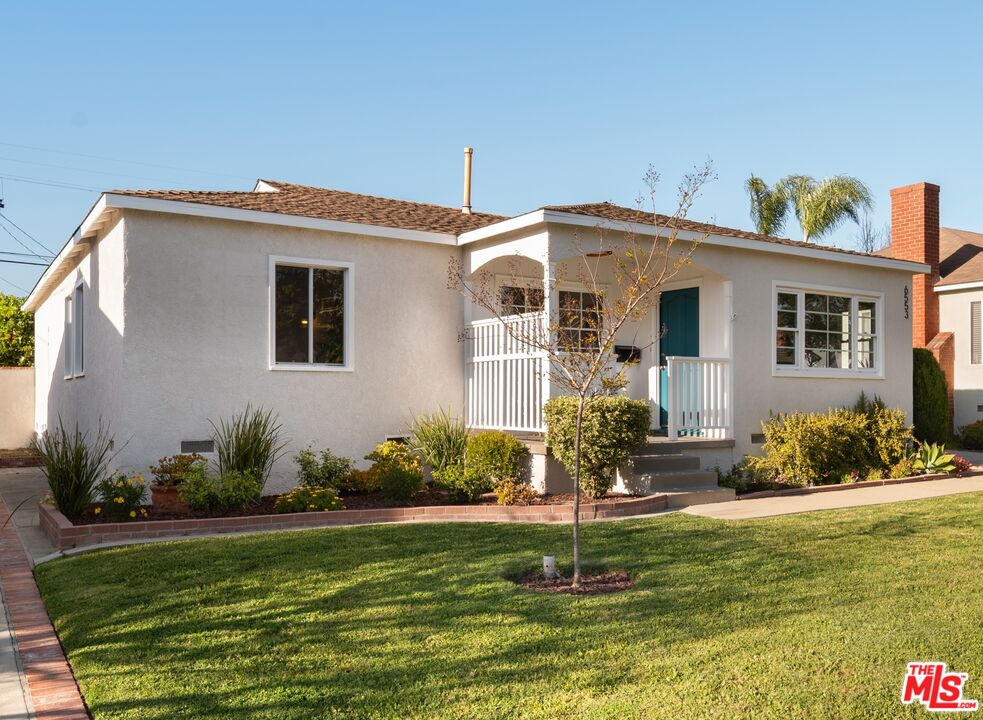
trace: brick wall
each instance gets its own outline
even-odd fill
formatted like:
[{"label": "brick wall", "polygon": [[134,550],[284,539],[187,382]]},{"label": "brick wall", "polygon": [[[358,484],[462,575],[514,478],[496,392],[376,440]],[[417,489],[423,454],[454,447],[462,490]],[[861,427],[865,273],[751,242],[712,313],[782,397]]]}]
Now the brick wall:
[{"label": "brick wall", "polygon": [[939,333],[939,317],[938,300],[932,287],[939,276],[939,229],[940,225],[939,186],[924,182],[891,189],[891,252],[893,257],[925,263],[931,266],[931,274],[920,274],[913,277],[912,294],[913,346],[924,347]]}]

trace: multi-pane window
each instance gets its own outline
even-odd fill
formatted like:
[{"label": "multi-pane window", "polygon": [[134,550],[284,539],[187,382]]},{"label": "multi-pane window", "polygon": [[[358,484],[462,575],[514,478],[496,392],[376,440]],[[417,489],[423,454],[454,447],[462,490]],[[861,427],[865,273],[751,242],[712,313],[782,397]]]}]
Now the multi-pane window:
[{"label": "multi-pane window", "polygon": [[876,299],[842,293],[813,291],[794,289],[778,289],[776,299],[775,334],[775,364],[780,369],[798,369],[832,371],[863,371],[876,370],[880,361],[878,346],[879,303]]},{"label": "multi-pane window", "polygon": [[541,288],[511,286],[501,286],[499,292],[500,307],[503,315],[511,315],[542,311],[544,307],[544,294]]},{"label": "multi-pane window", "polygon": [[303,266],[288,264],[276,264],[274,275],[274,325],[273,342],[275,363],[291,365],[343,366],[347,363],[346,332],[346,276],[349,270],[345,268]]},{"label": "multi-pane window", "polygon": [[558,294],[559,310],[558,336],[561,349],[574,350],[595,349],[599,347],[599,331],[602,320],[602,311],[600,302],[596,294],[584,291],[572,290],[560,290]]},{"label": "multi-pane window", "polygon": [[981,350],[981,301],[974,301],[970,303],[970,348],[971,356],[970,360],[971,364],[981,364],[983,361]]}]

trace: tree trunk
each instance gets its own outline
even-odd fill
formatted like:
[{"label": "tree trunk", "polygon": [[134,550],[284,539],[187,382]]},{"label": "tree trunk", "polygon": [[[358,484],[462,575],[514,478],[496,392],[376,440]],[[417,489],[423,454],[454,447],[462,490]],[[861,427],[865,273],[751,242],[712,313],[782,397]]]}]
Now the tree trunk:
[{"label": "tree trunk", "polygon": [[574,478],[575,488],[573,510],[573,572],[572,587],[579,587],[581,579],[580,550],[580,517],[579,519],[581,489],[580,476],[581,460],[580,449],[582,426],[585,398],[581,396],[578,401],[578,405],[575,426],[575,440],[574,451],[575,455]]}]

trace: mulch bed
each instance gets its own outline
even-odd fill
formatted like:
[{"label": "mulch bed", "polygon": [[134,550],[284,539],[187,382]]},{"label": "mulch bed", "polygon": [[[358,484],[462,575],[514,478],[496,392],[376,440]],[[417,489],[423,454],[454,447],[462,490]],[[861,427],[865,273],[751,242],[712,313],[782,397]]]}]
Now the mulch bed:
[{"label": "mulch bed", "polygon": [[[473,503],[463,503],[452,500],[446,492],[437,490],[427,490],[418,494],[411,502],[400,504],[387,499],[380,493],[343,496],[342,501],[346,510],[366,510],[399,507],[425,507],[451,505],[496,505],[497,499],[493,493],[484,494]],[[156,509],[151,505],[144,506],[147,511],[146,517],[138,515],[137,520],[169,520],[202,519],[218,517],[245,517],[275,514],[274,507],[277,495],[263,496],[257,503],[244,508],[223,513],[214,513],[203,511],[178,512]],[[530,505],[563,505],[572,504],[574,497],[573,493],[538,496]],[[75,524],[98,524],[119,522],[119,520],[107,516],[105,512],[95,513],[93,504]],[[581,503],[606,504],[628,499],[633,496],[610,494],[598,499],[588,499],[582,495]]]},{"label": "mulch bed", "polygon": [[526,588],[537,592],[560,593],[576,595],[592,595],[605,594],[625,591],[633,587],[634,581],[626,571],[610,571],[591,574],[582,576],[580,587],[572,588],[572,580],[567,578],[551,579],[545,578],[541,571],[537,570],[526,574],[517,583]]}]

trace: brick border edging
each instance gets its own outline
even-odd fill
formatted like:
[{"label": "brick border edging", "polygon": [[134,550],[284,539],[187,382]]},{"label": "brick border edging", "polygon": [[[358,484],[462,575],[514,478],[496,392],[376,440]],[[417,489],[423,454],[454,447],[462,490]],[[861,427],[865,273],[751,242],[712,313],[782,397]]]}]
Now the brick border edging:
[{"label": "brick border edging", "polygon": [[939,473],[859,482],[853,483],[824,485],[778,490],[769,490],[754,492],[736,496],[736,500],[746,500],[762,498],[805,495],[893,485],[914,483],[962,477],[973,477],[983,475],[983,471],[961,473]]},{"label": "brick border edging", "polygon": [[0,469],[38,467],[43,466],[43,462],[40,456],[25,454],[23,455],[0,455]]},{"label": "brick border edging", "polygon": [[[39,527],[56,550],[123,541],[133,541],[242,532],[252,532],[285,529],[348,526],[352,525],[429,521],[559,523],[573,522],[572,505],[499,506],[495,505],[461,505],[330,511],[203,519],[134,521],[125,523],[74,525],[54,507],[42,502],[39,507]],[[666,495],[658,494],[610,503],[583,503],[580,510],[581,521],[629,517],[667,510],[668,500]]]},{"label": "brick border edging", "polygon": [[[10,627],[20,659],[35,717],[39,720],[89,720],[89,716],[74,676],[51,622],[35,582],[28,558],[11,520],[0,532],[0,579],[10,621]],[[0,524],[6,523],[11,515],[0,497]]]}]

